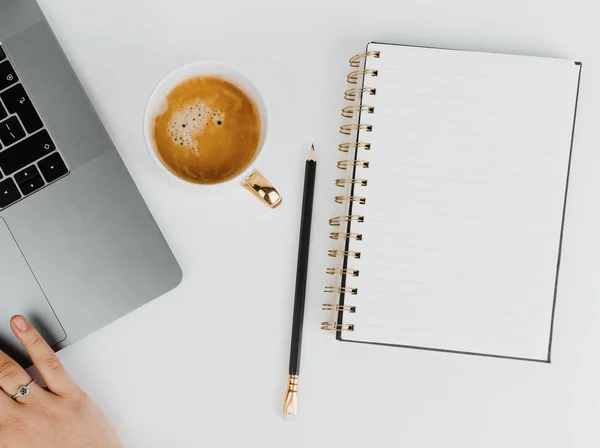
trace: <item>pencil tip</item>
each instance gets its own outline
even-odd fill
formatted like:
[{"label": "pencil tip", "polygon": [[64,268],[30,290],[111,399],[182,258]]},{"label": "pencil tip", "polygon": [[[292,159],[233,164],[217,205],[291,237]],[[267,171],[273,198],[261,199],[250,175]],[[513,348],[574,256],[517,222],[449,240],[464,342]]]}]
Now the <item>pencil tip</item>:
[{"label": "pencil tip", "polygon": [[308,160],[312,161],[316,161],[316,152],[314,146],[314,144],[312,144],[310,149],[309,152],[307,159]]}]

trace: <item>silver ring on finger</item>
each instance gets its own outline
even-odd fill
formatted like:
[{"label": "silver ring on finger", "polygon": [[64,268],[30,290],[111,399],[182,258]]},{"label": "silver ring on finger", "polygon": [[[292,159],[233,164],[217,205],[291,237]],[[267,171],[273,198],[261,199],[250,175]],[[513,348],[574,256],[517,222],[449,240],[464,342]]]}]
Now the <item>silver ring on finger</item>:
[{"label": "silver ring on finger", "polygon": [[36,380],[32,380],[29,384],[25,385],[19,387],[17,393],[11,396],[12,399],[15,400],[20,397],[24,397],[28,395],[32,386],[34,385],[35,381]]}]

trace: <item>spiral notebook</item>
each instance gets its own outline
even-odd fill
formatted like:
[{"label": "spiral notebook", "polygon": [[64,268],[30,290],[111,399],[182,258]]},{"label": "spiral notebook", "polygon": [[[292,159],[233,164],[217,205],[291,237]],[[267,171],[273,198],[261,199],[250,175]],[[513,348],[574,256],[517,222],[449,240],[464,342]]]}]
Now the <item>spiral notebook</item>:
[{"label": "spiral notebook", "polygon": [[332,245],[329,255],[336,260],[327,271],[330,283],[325,290],[332,299],[323,308],[331,312],[331,319],[321,327],[335,332],[338,340],[546,362],[550,362],[555,304],[581,63],[567,60],[372,43],[350,60],[352,70],[347,79],[351,86],[344,94],[349,103],[341,112],[346,121],[339,129],[345,137],[340,146],[337,211],[330,221]]}]

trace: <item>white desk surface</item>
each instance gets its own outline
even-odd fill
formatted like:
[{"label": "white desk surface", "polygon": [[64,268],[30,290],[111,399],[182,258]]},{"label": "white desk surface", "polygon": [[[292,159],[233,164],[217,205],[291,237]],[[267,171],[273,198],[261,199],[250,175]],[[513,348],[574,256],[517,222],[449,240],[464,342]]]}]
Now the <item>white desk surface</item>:
[{"label": "white desk surface", "polygon": [[[271,0],[214,2],[187,0],[41,0],[42,8],[184,270],[184,282],[175,290],[65,350],[59,354],[78,382],[101,404],[120,431],[127,447],[368,447],[381,446],[430,447],[588,447],[600,445],[600,200],[600,152],[597,120],[600,115],[598,3],[589,1],[506,0],[494,3],[477,1],[307,0],[293,4]],[[370,40],[581,59],[583,68],[551,365],[340,343],[320,329],[328,243],[326,220],[331,212],[341,106],[349,58]],[[188,62],[211,59],[229,63],[247,72],[263,91],[272,111],[271,141],[260,168],[284,194],[285,204],[275,212],[264,207],[242,189],[214,197],[194,197],[165,180],[145,151],[141,123],[146,99],[157,82],[170,70]],[[281,421],[281,408],[287,372],[305,144],[313,141],[320,153],[303,350],[299,420],[293,423]]]}]

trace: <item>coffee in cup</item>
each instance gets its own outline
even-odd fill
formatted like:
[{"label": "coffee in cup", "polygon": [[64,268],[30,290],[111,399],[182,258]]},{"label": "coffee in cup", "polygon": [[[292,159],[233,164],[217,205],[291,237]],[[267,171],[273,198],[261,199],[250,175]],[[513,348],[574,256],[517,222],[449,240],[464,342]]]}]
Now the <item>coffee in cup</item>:
[{"label": "coffee in cup", "polygon": [[271,208],[277,207],[282,201],[278,192],[255,168],[259,155],[264,151],[267,131],[267,116],[265,103],[257,88],[244,74],[229,66],[214,62],[199,62],[177,69],[160,82],[150,97],[145,111],[144,132],[150,153],[163,170],[179,181],[200,190],[219,189],[239,182]]},{"label": "coffee in cup", "polygon": [[153,135],[157,152],[161,160],[170,171],[186,181],[201,184],[218,184],[236,177],[253,161],[257,154],[261,138],[261,118],[257,107],[249,96],[239,87],[229,80],[216,76],[198,76],[186,80],[178,85],[167,95],[164,110],[154,118]]}]

